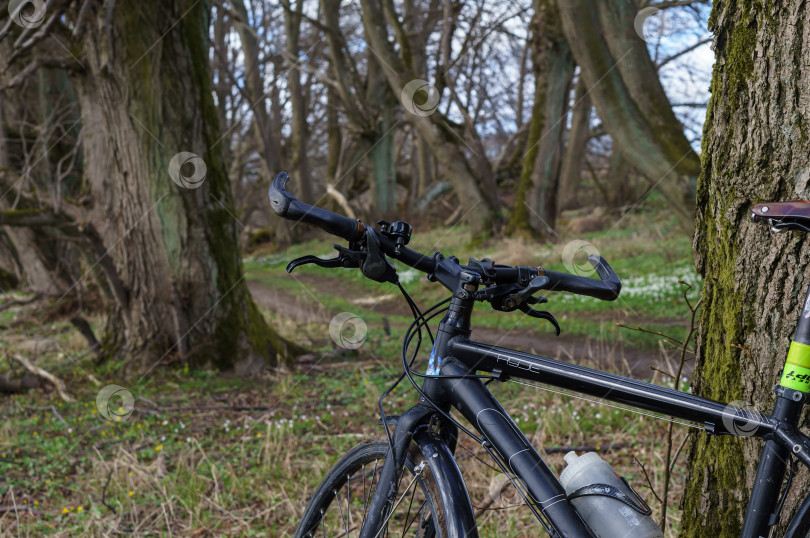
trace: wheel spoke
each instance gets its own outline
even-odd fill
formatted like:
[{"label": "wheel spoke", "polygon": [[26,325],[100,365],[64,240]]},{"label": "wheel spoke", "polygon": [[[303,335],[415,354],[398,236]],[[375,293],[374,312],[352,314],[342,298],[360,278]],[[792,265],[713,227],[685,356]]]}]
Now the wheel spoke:
[{"label": "wheel spoke", "polygon": [[347,506],[347,513],[348,523],[346,531],[347,538],[348,538],[349,534],[348,526],[351,526],[351,503],[350,499],[351,487],[351,476],[347,474],[346,490]]},{"label": "wheel spoke", "polygon": [[419,477],[423,471],[426,464],[423,460],[418,466],[414,468],[414,475],[403,493],[391,509],[388,515],[384,521],[382,527],[374,537],[377,538],[383,530],[387,530],[388,522],[393,514],[398,505],[399,505],[404,497]]},{"label": "wheel spoke", "polygon": [[[398,538],[413,537],[436,538],[440,528],[435,520],[440,513],[436,511],[441,505],[435,504],[435,487],[424,471],[427,465],[424,460],[414,467],[410,462],[397,471],[392,483],[381,483],[379,474],[389,454],[388,447],[376,442],[370,446],[360,445],[347,454],[330,472],[312,496],[296,535],[314,538],[320,536],[334,538],[355,538],[369,521],[368,516],[375,491],[382,488],[393,498],[381,515],[381,522],[373,530],[374,538]],[[362,515],[352,514],[356,510],[363,510]]]},{"label": "wheel spoke", "polygon": [[324,538],[326,538],[325,518],[325,513],[323,509],[321,509],[321,516],[322,530],[322,534]]},{"label": "wheel spoke", "polygon": [[376,472],[378,467],[379,460],[375,459],[374,463],[375,463],[370,483],[369,488],[368,498],[364,502],[364,507],[363,526],[366,520],[368,507],[368,503],[369,503],[373,494],[374,480],[376,476]]},{"label": "wheel spoke", "polygon": [[408,523],[410,513],[413,503],[417,488],[414,488],[412,492],[411,496],[409,500],[408,509],[406,513],[405,520],[406,525],[405,526],[402,533],[401,538],[404,538],[407,531],[410,527]]}]

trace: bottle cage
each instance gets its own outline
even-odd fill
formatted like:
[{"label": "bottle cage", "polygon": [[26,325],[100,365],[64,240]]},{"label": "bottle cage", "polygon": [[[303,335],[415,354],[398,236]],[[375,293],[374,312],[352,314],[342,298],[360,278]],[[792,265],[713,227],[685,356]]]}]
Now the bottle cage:
[{"label": "bottle cage", "polygon": [[651,515],[652,510],[641,497],[629,484],[623,477],[620,477],[622,481],[633,494],[635,500],[619,489],[609,484],[592,484],[581,487],[568,495],[568,500],[586,496],[600,496],[609,497],[619,501],[645,516]]}]

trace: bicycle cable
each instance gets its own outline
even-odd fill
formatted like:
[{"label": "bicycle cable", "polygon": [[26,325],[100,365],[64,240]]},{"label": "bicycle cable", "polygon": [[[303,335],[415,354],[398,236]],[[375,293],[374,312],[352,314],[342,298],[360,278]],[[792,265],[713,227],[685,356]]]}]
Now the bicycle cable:
[{"label": "bicycle cable", "polygon": [[[422,323],[419,326],[419,336],[417,346],[414,355],[414,360],[422,341],[421,331],[421,327],[427,325],[427,322],[437,315],[445,311],[446,309],[439,310],[431,315],[426,319],[425,316],[450,301],[450,298],[445,299],[433,305],[423,313],[398,281],[397,285],[407,302],[414,316],[414,321],[409,328],[422,319]],[[388,426],[383,404],[384,400],[399,384],[405,376],[404,372],[397,377],[397,378],[388,389],[384,391],[378,400],[378,405],[380,413],[380,418],[385,431],[390,450],[393,454],[394,445]],[[427,327],[428,334],[432,342],[434,342],[433,334],[428,325]],[[406,331],[406,336],[408,335],[408,331]]]},{"label": "bicycle cable", "polygon": [[[478,443],[480,444],[484,441],[477,436],[442,409],[424,392],[413,377],[411,365],[416,355],[409,363],[407,355],[408,345],[414,336],[412,333],[416,321],[407,329],[402,348],[402,357],[404,372],[413,386],[424,400],[438,413],[459,429],[468,435]],[[460,378],[468,376],[432,376],[430,377]]]}]

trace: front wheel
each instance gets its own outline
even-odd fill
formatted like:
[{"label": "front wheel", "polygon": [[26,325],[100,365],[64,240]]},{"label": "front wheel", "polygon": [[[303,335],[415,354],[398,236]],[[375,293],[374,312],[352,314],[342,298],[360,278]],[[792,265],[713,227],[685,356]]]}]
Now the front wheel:
[{"label": "front wheel", "polygon": [[[382,440],[361,443],[345,454],[329,472],[311,497],[296,531],[295,537],[340,537],[358,536],[362,527],[386,457],[389,450],[388,442]],[[376,536],[402,536],[432,538],[446,538],[444,511],[429,467],[417,446],[412,443],[406,459],[406,472],[402,473],[393,508],[382,529]]]}]

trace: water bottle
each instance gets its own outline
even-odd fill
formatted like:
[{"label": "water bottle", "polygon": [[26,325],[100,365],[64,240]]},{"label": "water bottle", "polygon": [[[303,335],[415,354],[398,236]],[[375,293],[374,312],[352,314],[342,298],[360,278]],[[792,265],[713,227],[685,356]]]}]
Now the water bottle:
[{"label": "water bottle", "polygon": [[560,481],[576,510],[599,538],[656,538],[664,536],[662,531],[650,516],[650,509],[625,481],[616,475],[609,463],[602,459],[597,453],[589,452],[579,456],[572,451],[563,456],[567,464],[560,476]]}]

